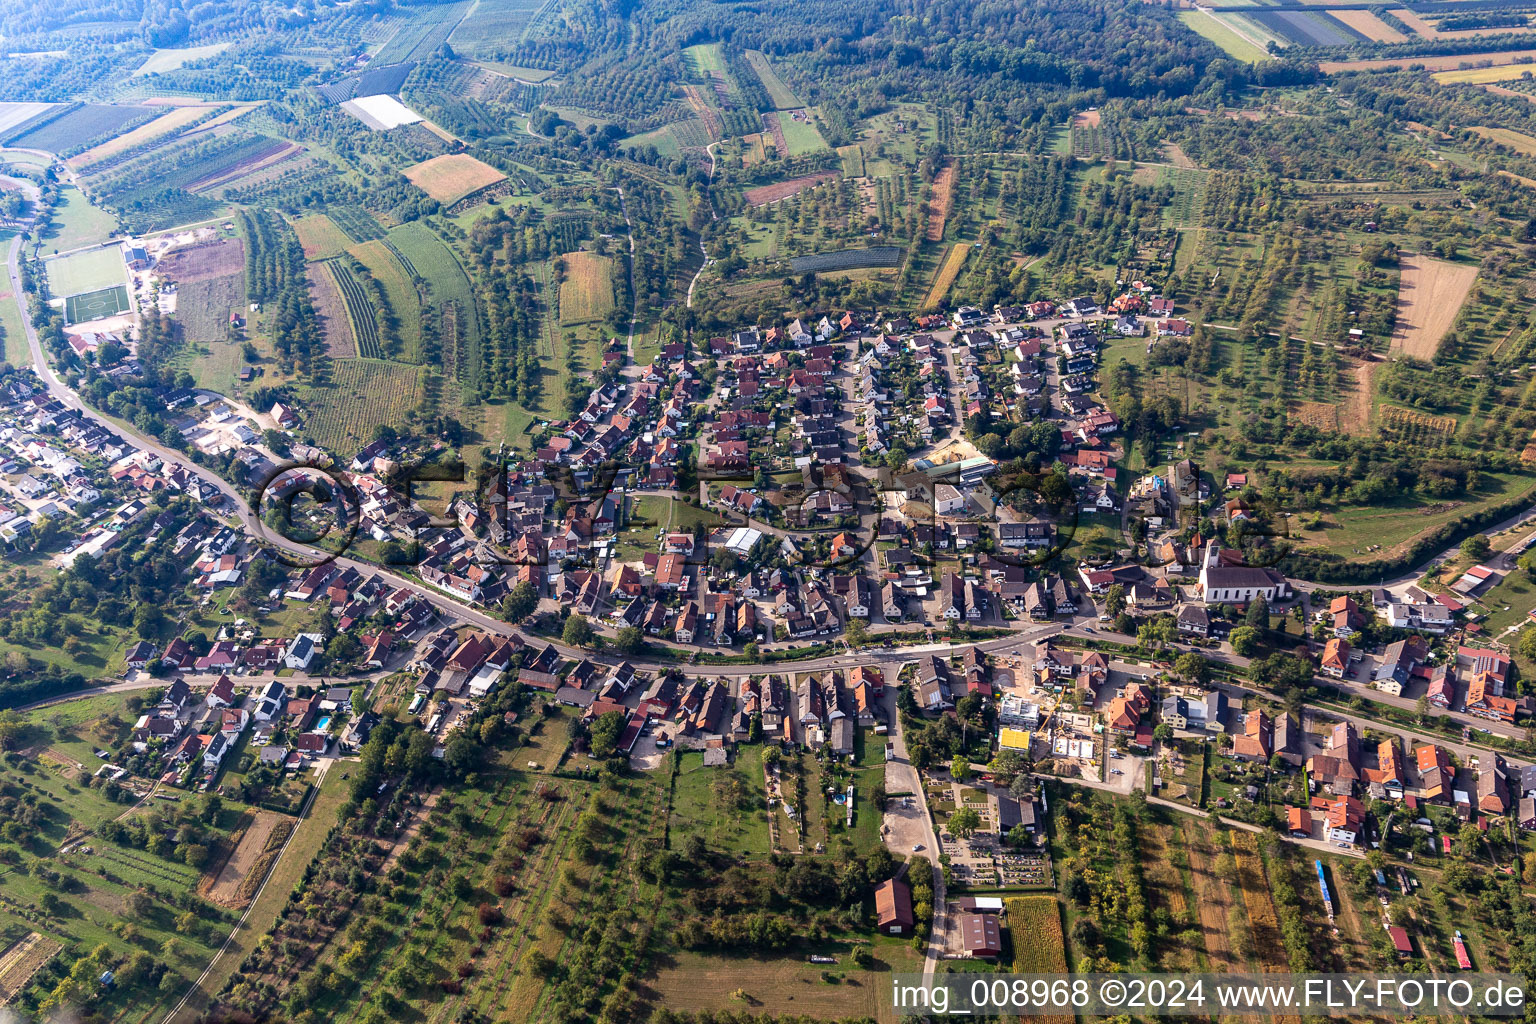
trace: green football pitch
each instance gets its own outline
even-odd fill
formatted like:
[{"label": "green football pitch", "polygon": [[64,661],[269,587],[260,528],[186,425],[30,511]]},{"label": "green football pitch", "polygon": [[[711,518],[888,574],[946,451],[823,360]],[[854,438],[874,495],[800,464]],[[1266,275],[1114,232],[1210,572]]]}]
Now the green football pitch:
[{"label": "green football pitch", "polygon": [[126,287],[121,284],[107,288],[72,296],[66,299],[66,323],[75,324],[109,317],[130,311],[131,307]]}]

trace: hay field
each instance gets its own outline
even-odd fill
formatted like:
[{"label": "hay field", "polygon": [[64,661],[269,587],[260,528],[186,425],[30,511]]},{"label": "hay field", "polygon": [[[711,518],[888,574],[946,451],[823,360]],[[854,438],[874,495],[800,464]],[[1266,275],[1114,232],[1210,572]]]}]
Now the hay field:
[{"label": "hay field", "polygon": [[1536,139],[1529,135],[1509,129],[1492,127],[1475,126],[1469,129],[1476,134],[1513,149],[1524,155],[1536,155]]},{"label": "hay field", "polygon": [[939,270],[923,303],[925,308],[936,307],[944,300],[965,262],[972,245],[968,243],[956,243],[950,250]]},{"label": "hay field", "polygon": [[562,258],[565,264],[565,278],[560,286],[560,313],[563,326],[601,320],[613,307],[612,260],[594,253],[580,251],[566,254]]},{"label": "hay field", "polygon": [[942,241],[948,217],[952,208],[955,165],[951,162],[946,162],[934,179],[932,189],[932,198],[929,204],[929,219],[926,229],[926,237],[928,241]]},{"label": "hay field", "polygon": [[1461,65],[1487,61],[1497,64],[1510,64],[1522,58],[1536,59],[1536,48],[1465,55],[1419,56],[1319,62],[1319,68],[1324,74],[1391,69],[1406,69],[1410,64],[1419,65],[1430,71],[1446,71],[1459,69]]},{"label": "hay field", "polygon": [[1441,341],[1450,329],[1477,275],[1477,266],[1456,264],[1407,253],[1400,260],[1400,281],[1397,305],[1397,324],[1391,340],[1391,349],[1424,360],[1432,359]]},{"label": "hay field", "polygon": [[803,105],[792,90],[780,80],[773,70],[769,59],[762,51],[752,50],[745,50],[745,58],[768,93],[771,101],[777,110],[790,110],[799,108]]},{"label": "hay field", "polygon": [[156,49],[140,67],[133,72],[133,77],[162,73],[179,69],[189,62],[209,58],[218,54],[230,46],[230,42],[225,41],[201,46],[178,48]]},{"label": "hay field", "polygon": [[402,171],[405,177],[439,202],[449,205],[485,187],[500,181],[505,177],[501,172],[467,154],[454,152],[433,158]]},{"label": "hay field", "polygon": [[1484,84],[1518,80],[1530,75],[1536,74],[1536,64],[1506,64],[1481,68],[1471,68],[1437,72],[1432,77],[1441,84]]},{"label": "hay field", "polygon": [[1401,32],[1384,22],[1373,13],[1367,10],[1330,10],[1329,15],[1348,27],[1376,42],[1404,42],[1409,38]]},{"label": "hay field", "polygon": [[313,214],[294,221],[292,225],[303,249],[306,260],[323,259],[337,255],[352,244],[351,238],[325,214]]}]

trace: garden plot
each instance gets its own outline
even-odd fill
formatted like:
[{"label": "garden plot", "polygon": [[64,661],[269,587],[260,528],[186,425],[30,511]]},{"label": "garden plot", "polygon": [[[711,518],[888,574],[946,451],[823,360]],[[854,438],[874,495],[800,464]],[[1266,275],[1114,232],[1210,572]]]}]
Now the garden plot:
[{"label": "garden plot", "polygon": [[0,1006],[6,1005],[29,985],[31,978],[63,947],[58,941],[35,932],[31,932],[7,949],[0,957]]},{"label": "garden plot", "polygon": [[1477,275],[1476,265],[1462,265],[1416,255],[1405,255],[1400,258],[1400,281],[1397,305],[1397,324],[1391,340],[1391,349],[1425,361],[1433,358],[1442,340],[1453,324]]}]

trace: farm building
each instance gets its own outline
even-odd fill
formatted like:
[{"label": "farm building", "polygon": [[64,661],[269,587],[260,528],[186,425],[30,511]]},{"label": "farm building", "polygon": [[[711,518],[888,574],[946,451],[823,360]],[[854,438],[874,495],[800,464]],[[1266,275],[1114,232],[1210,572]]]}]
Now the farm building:
[{"label": "farm building", "polygon": [[902,935],[910,933],[914,924],[910,887],[905,882],[898,879],[890,879],[876,887],[875,898],[878,926],[881,931],[890,935]]}]

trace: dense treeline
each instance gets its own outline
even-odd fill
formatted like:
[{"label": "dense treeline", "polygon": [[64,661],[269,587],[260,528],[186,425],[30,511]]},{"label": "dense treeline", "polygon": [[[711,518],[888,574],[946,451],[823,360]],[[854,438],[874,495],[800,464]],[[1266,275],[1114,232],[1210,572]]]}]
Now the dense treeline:
[{"label": "dense treeline", "polygon": [[269,210],[241,210],[238,216],[241,234],[246,243],[247,290],[250,301],[272,307],[273,346],[284,363],[310,373],[325,353],[324,336],[309,294],[303,250],[294,233],[278,215]]}]

